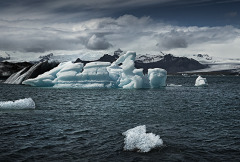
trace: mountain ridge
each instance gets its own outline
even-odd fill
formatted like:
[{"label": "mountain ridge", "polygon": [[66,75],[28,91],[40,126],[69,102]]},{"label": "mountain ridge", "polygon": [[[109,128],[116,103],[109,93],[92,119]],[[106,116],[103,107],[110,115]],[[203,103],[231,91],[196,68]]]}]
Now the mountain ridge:
[{"label": "mountain ridge", "polygon": [[[137,55],[135,63],[135,67],[138,69],[143,68],[143,71],[146,75],[148,69],[155,68],[162,68],[168,71],[168,74],[177,74],[186,73],[195,74],[199,73],[204,74],[228,74],[239,75],[240,71],[240,60],[234,59],[231,61],[236,64],[224,65],[228,61],[221,60],[217,62],[211,57],[206,54],[202,54],[192,55],[193,58],[184,56],[182,57],[175,56],[171,54],[164,54],[162,51],[161,54],[157,55],[145,54],[147,55]],[[14,63],[5,61],[6,62],[0,61],[0,78],[6,79],[13,74],[21,70],[26,67],[30,67],[37,63],[46,61],[51,62],[55,62],[56,56],[52,53],[46,55],[40,56],[38,61],[24,62],[18,62]],[[96,61],[103,62],[109,62],[111,63],[117,60],[123,53],[123,52],[120,48],[113,53],[113,55],[105,54],[101,57],[97,59],[93,59],[87,60],[86,57],[83,61],[81,58],[77,58],[74,63],[80,62],[85,65],[88,63]],[[10,55],[8,55],[10,59]]]}]

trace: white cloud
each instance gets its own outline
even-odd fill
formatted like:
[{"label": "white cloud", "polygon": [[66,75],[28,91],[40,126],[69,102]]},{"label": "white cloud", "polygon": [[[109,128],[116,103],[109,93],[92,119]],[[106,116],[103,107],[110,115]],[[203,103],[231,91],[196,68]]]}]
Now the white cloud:
[{"label": "white cloud", "polygon": [[62,54],[77,51],[82,51],[88,53],[92,50],[96,51],[107,50],[112,51],[115,49],[120,48],[124,50],[133,50],[141,54],[149,53],[152,54],[157,54],[161,51],[181,55],[186,54],[207,53],[210,55],[219,56],[228,57],[239,57],[240,29],[232,26],[214,27],[202,27],[192,26],[188,27],[182,26],[176,26],[168,24],[156,22],[149,17],[136,17],[132,15],[124,15],[117,18],[107,17],[93,19],[73,22],[53,22],[54,15],[47,16],[47,15],[39,17],[39,21],[34,21],[31,19],[24,19],[24,21],[19,21],[8,19],[10,21],[0,20],[0,50],[5,51],[14,51],[38,53],[52,51],[50,52],[58,51],[62,51]]},{"label": "white cloud", "polygon": [[88,41],[88,42],[86,46],[88,49],[95,50],[103,50],[107,49],[112,46],[109,42],[108,43],[104,37],[98,37],[94,34]]}]

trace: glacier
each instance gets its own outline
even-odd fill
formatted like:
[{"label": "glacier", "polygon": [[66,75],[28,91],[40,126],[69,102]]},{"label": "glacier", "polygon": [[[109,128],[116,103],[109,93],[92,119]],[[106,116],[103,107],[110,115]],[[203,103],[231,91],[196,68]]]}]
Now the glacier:
[{"label": "glacier", "polygon": [[70,61],[61,63],[56,67],[51,70],[44,73],[40,75],[35,78],[29,79],[24,81],[23,84],[33,86],[43,87],[68,88],[118,88],[127,89],[150,88],[158,88],[166,86],[167,72],[166,70],[160,68],[148,69],[148,74],[144,75],[143,73],[143,69],[136,69],[135,66],[136,52],[129,51],[125,54],[120,56],[116,61],[112,63],[108,62],[93,62],[87,63],[84,67],[84,63],[74,63]]},{"label": "glacier", "polygon": [[195,86],[207,86],[208,84],[206,78],[203,78],[200,76],[199,75],[195,82]]},{"label": "glacier", "polygon": [[25,99],[21,99],[13,101],[4,101],[0,102],[0,109],[35,109],[35,103],[32,98],[23,98]]},{"label": "glacier", "polygon": [[156,135],[152,133],[146,133],[146,127],[145,125],[141,125],[134,128],[130,129],[125,132],[124,132],[121,134],[125,136],[124,141],[124,150],[129,151],[137,150],[140,152],[148,152],[152,149],[163,145],[163,141],[160,137],[159,135]]}]

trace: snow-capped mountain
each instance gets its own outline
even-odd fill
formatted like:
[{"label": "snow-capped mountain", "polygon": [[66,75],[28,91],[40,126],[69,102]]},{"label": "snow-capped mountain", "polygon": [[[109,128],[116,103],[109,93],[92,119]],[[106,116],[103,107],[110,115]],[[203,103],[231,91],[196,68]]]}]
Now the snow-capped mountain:
[{"label": "snow-capped mountain", "polygon": [[[178,58],[186,58],[193,59],[199,62],[199,63],[207,66],[207,68],[200,69],[196,70],[190,68],[188,68],[192,70],[185,72],[190,72],[190,71],[194,73],[195,72],[216,72],[227,71],[231,73],[239,73],[240,71],[240,58],[224,58],[211,56],[208,54],[195,54],[191,55],[183,55],[180,57]],[[158,62],[162,64],[163,64],[163,61],[164,57],[168,54],[165,54],[161,52],[161,54],[157,55],[152,55],[148,54],[144,55],[138,55],[136,61],[147,64],[150,63],[154,63],[154,64]],[[180,66],[178,67],[183,67],[181,66]]]},{"label": "snow-capped mountain", "polygon": [[0,52],[0,62],[5,60],[9,60],[10,59],[10,55],[8,53],[1,51]]},{"label": "snow-capped mountain", "polygon": [[[137,54],[136,59],[137,66],[142,67],[146,67],[145,70],[149,67],[149,68],[153,67],[161,67],[167,69],[172,69],[169,71],[173,71],[179,70],[182,72],[204,72],[227,71],[240,71],[240,58],[225,58],[215,57],[208,54],[197,54],[177,56],[171,55],[171,60],[166,61],[166,54],[162,52],[158,54]],[[83,61],[87,62],[96,61],[110,61],[111,62],[118,57],[126,53],[121,50],[122,49],[118,49],[113,52],[109,52],[109,54],[100,53],[96,53],[92,54],[93,53],[73,54],[63,55],[50,53],[32,57],[30,54],[28,58],[26,55],[27,60],[21,57],[18,58],[17,53],[11,53],[0,51],[0,62],[4,60],[10,62],[23,62],[25,61],[35,63],[48,60],[50,62],[55,62],[74,61],[78,58]],[[199,65],[195,66],[198,64],[194,60],[205,66],[203,67]]]},{"label": "snow-capped mountain", "polygon": [[191,72],[207,72],[224,71],[239,71],[240,69],[240,58],[224,58],[211,56],[207,54],[192,54],[194,55],[189,55],[184,57],[192,58],[196,60],[202,64],[208,65],[208,68],[199,70],[195,70]]},{"label": "snow-capped mountain", "polygon": [[162,55],[153,55],[148,54],[144,55],[137,55],[137,56],[136,60],[139,61],[143,62],[144,63],[150,63],[160,61],[162,59],[163,59],[164,56]]},{"label": "snow-capped mountain", "polygon": [[212,60],[214,59],[207,54],[193,54],[191,58],[192,58],[202,63],[210,63],[210,62],[212,63],[216,60]]},{"label": "snow-capped mountain", "polygon": [[193,59],[185,57],[180,57],[174,56],[170,54],[165,54],[160,58],[162,59],[158,59],[161,57],[157,57],[158,61],[157,62],[154,55],[152,59],[151,58],[151,57],[146,59],[148,60],[152,61],[147,63],[145,62],[147,60],[145,59],[144,61],[138,60],[135,61],[135,66],[138,68],[143,68],[145,73],[147,73],[148,69],[157,68],[162,68],[166,70],[167,70],[168,73],[172,73],[173,74],[178,72],[189,71],[200,69],[203,69],[209,67],[206,65],[200,64],[199,62]]},{"label": "snow-capped mountain", "polygon": [[240,58],[223,58],[219,57],[211,56],[208,54],[194,54],[192,55],[183,55],[183,57],[186,57],[191,58],[196,60],[202,64],[213,64],[228,63],[237,64],[235,63],[240,63]]}]

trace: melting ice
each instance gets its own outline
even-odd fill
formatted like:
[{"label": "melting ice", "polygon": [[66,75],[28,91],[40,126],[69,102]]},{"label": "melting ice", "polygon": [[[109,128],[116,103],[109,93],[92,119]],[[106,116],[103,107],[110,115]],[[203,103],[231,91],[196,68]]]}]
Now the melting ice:
[{"label": "melting ice", "polygon": [[143,69],[135,69],[134,63],[136,56],[136,52],[129,51],[120,57],[114,62],[112,64],[109,62],[93,62],[89,63],[84,66],[80,63],[65,62],[60,64],[55,68],[35,78],[24,81],[23,84],[34,86],[47,87],[68,87],[91,88],[122,88],[126,89],[141,88],[158,88],[166,85],[167,72],[163,69],[158,68],[152,69],[148,69],[148,75],[143,75]]},{"label": "melting ice", "polygon": [[195,82],[195,86],[207,86],[208,84],[206,78],[202,78],[200,75],[196,80]]},{"label": "melting ice", "polygon": [[0,109],[35,109],[35,102],[31,99],[33,98],[24,98],[26,99],[21,99],[13,101],[4,101],[0,102]]},{"label": "melting ice", "polygon": [[121,133],[125,136],[124,143],[124,150],[128,150],[130,151],[137,150],[141,152],[148,152],[152,149],[156,147],[163,145],[163,142],[159,135],[156,135],[152,133],[146,133],[146,127],[145,125],[141,125],[134,128],[130,129],[125,132]]}]

